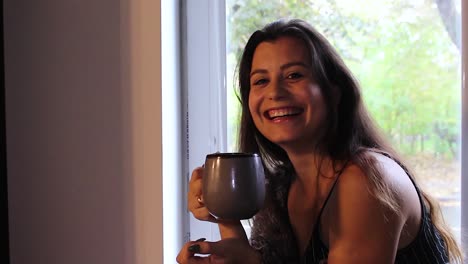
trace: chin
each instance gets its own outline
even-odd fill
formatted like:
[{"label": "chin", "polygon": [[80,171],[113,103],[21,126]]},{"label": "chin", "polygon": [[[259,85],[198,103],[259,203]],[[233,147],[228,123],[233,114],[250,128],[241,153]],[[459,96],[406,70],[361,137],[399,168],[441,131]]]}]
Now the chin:
[{"label": "chin", "polygon": [[279,146],[283,148],[288,146],[295,145],[297,144],[297,140],[288,138],[282,138],[280,139],[270,140],[274,143]]}]

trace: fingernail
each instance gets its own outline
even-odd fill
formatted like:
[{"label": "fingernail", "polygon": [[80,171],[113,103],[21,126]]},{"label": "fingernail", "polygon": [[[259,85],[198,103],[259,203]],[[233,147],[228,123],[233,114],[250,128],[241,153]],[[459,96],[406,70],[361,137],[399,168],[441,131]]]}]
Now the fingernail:
[{"label": "fingernail", "polygon": [[200,251],[200,245],[196,244],[192,244],[194,245],[189,246],[188,250],[193,253],[199,253]]},{"label": "fingernail", "polygon": [[206,238],[200,238],[195,241],[196,242],[202,242],[206,240]]}]

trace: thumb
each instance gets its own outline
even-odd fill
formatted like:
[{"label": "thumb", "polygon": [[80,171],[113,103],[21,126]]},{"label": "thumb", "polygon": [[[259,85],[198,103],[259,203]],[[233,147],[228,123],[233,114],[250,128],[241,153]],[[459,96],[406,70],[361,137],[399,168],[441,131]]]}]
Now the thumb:
[{"label": "thumb", "polygon": [[193,250],[194,249],[193,253],[204,254],[210,254],[220,256],[224,256],[225,249],[224,248],[219,241],[217,242],[202,241],[201,242],[197,242],[197,243],[192,245]]}]

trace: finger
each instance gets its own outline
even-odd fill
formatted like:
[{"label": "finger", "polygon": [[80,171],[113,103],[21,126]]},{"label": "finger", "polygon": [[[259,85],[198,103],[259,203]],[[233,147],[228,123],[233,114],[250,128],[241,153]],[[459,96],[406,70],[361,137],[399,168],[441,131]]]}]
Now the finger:
[{"label": "finger", "polygon": [[192,244],[193,246],[194,242],[188,242],[184,244],[184,245],[177,256],[176,258],[176,262],[186,264],[184,263],[189,263],[189,259],[194,256],[194,253],[189,251],[188,249]]},{"label": "finger", "polygon": [[193,250],[188,250],[195,245],[197,245],[197,243],[205,241],[205,238],[201,238],[195,241],[192,241],[185,243],[183,247],[179,253],[176,258],[177,263],[208,263],[199,257],[194,255],[198,252],[194,252]]},{"label": "finger", "polygon": [[188,200],[188,204],[187,206],[188,210],[192,212],[198,209],[202,208],[206,208],[205,204],[204,203],[200,203],[197,198],[189,198]]},{"label": "finger", "polygon": [[203,200],[202,196],[195,196],[189,195],[188,198],[187,205],[187,209],[191,212],[193,213],[196,210],[202,208],[206,208],[206,206]]},{"label": "finger", "polygon": [[185,264],[212,264],[213,262],[208,257],[192,256],[186,259],[181,259],[177,258],[176,260],[178,263]]},{"label": "finger", "polygon": [[192,171],[192,173],[191,178],[189,182],[190,184],[193,181],[197,180],[202,178],[203,174],[204,167],[203,169],[203,167],[198,167],[196,168]]},{"label": "finger", "polygon": [[[203,205],[202,183],[202,182],[201,178],[200,180],[194,181],[189,185],[189,191],[187,197],[188,201],[188,205],[190,205],[194,207],[200,207],[200,205]],[[202,199],[202,203],[197,199],[201,198]]]},{"label": "finger", "polygon": [[223,257],[225,253],[225,248],[221,246],[219,241],[215,242],[204,241],[202,242],[197,242],[191,245],[192,249],[193,252],[201,254],[210,254],[215,255],[218,257]]},{"label": "finger", "polygon": [[202,182],[203,172],[203,168],[199,167],[193,170],[191,178],[189,182],[189,186],[188,197],[196,197],[201,195],[202,193]]},{"label": "finger", "polygon": [[206,207],[202,207],[200,208],[196,208],[192,210],[191,211],[193,215],[196,219],[213,222],[216,223],[217,221],[217,219],[212,215],[210,213]]},{"label": "finger", "polygon": [[205,205],[200,203],[197,201],[193,199],[189,199],[187,208],[188,208],[189,211],[193,213],[196,210],[201,208],[205,208]]}]

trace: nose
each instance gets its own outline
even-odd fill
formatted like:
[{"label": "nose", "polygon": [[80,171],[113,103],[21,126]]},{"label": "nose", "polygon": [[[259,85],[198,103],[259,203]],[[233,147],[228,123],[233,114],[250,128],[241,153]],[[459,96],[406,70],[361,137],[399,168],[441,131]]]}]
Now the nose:
[{"label": "nose", "polygon": [[286,87],[282,79],[280,78],[271,81],[269,87],[268,86],[267,98],[271,100],[280,100],[286,97],[288,92]]}]

